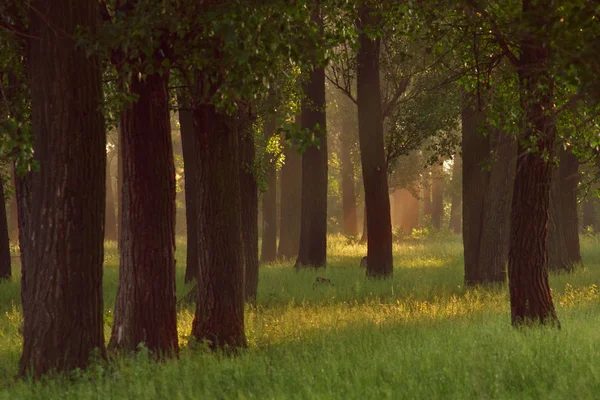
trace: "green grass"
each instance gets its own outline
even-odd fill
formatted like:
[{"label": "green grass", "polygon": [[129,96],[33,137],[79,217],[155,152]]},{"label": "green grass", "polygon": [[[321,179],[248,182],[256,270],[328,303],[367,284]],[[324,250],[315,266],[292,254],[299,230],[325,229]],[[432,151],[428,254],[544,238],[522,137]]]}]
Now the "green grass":
[{"label": "green grass", "polygon": [[[96,363],[87,371],[37,382],[15,379],[21,344],[18,276],[0,286],[0,398],[64,398],[71,399],[140,398],[144,399],[199,398],[335,398],[350,399],[385,398],[528,399],[597,398],[600,388],[600,244],[597,238],[583,238],[582,245],[585,267],[570,275],[553,276],[551,282],[555,303],[563,328],[559,331],[541,328],[515,330],[510,325],[507,287],[499,287],[489,290],[464,288],[462,284],[462,245],[459,237],[409,242],[394,246],[395,264],[394,279],[386,281],[369,281],[358,264],[366,249],[341,237],[331,237],[329,243],[329,262],[327,270],[294,272],[289,263],[261,267],[257,309],[246,310],[246,325],[249,348],[233,358],[185,347],[193,316],[192,309],[179,309],[179,331],[182,351],[179,359],[153,364],[144,353],[107,364]],[[108,316],[116,291],[118,258],[113,244],[107,246],[104,288]],[[183,282],[183,244],[178,242],[178,296],[187,292]],[[316,276],[328,277],[336,286],[312,286]]]}]

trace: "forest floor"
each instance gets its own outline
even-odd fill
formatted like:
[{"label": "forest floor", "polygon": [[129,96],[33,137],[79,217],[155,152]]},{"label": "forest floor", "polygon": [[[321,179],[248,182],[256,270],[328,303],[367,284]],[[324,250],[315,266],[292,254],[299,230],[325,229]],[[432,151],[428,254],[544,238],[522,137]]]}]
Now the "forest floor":
[{"label": "forest floor", "polygon": [[[186,347],[193,317],[193,307],[179,309],[179,332],[182,349],[179,359],[158,363],[150,362],[144,352],[106,364],[96,363],[86,371],[36,382],[15,378],[21,347],[18,267],[12,282],[0,284],[0,399],[33,398],[96,399],[179,399],[312,398],[369,399],[381,398],[408,399],[506,399],[595,399],[600,389],[600,238],[582,238],[584,266],[572,275],[551,276],[551,286],[562,330],[539,328],[516,330],[511,327],[507,286],[487,290],[464,288],[462,244],[459,236],[406,242],[394,244],[394,276],[392,280],[370,282],[358,264],[366,251],[366,247],[337,236],[329,239],[329,262],[327,270],[294,272],[290,262],[261,267],[257,309],[246,308],[246,325],[249,348],[234,358]],[[118,256],[114,244],[107,244],[105,272],[106,338],[110,335],[111,310],[118,282]],[[178,240],[178,296],[184,295],[190,288],[183,285],[185,246]],[[313,285],[317,276],[328,277],[334,285]]]}]

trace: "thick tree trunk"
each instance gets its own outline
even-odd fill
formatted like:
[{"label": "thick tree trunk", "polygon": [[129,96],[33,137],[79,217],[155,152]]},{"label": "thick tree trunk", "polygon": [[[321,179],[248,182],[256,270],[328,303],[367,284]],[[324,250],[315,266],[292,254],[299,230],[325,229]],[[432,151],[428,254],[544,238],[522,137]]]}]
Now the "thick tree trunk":
[{"label": "thick tree trunk", "polygon": [[454,161],[452,173],[452,187],[451,206],[449,222],[449,229],[458,234],[462,233],[462,217],[461,213],[462,205],[461,187],[462,187],[461,181],[462,169],[462,159],[458,153],[454,157]]},{"label": "thick tree trunk", "polygon": [[199,265],[197,304],[191,333],[198,342],[209,341],[212,348],[231,349],[247,346],[244,328],[244,275],[240,189],[239,168],[239,145],[238,132],[232,127],[231,118],[217,112],[214,105],[198,104],[193,110],[198,150],[198,165],[193,182],[196,187],[195,193],[198,207],[197,238]]},{"label": "thick tree trunk", "polygon": [[[364,31],[359,35],[360,45],[357,56],[357,88],[359,131],[359,135],[366,208],[368,216],[367,223],[368,238],[367,243],[367,275],[371,277],[383,278],[391,276],[393,272],[392,241],[390,206],[387,177],[387,165],[385,157],[379,67],[380,38],[371,39]],[[373,10],[365,6],[361,11],[360,29],[368,29],[377,24],[372,15]]]},{"label": "thick tree trunk", "polygon": [[32,126],[35,137],[34,148],[40,169],[31,183],[31,232],[32,246],[24,245],[24,251],[32,250],[32,254],[23,258],[25,274],[22,287],[24,318],[23,353],[20,363],[20,374],[29,373],[37,377],[52,370],[65,371],[85,367],[96,348],[100,356],[104,355],[102,275],[105,199],[105,176],[106,158],[104,125],[101,111],[102,95],[100,61],[86,57],[85,50],[75,43],[80,26],[94,34],[99,19],[98,2],[90,0],[61,0],[47,1],[33,0],[30,6],[30,43],[31,87],[36,88],[32,93]]},{"label": "thick tree trunk", "polygon": [[508,257],[509,230],[510,224],[510,211],[514,181],[516,160],[516,141],[497,129],[491,129],[486,137],[483,131],[485,127],[485,113],[470,97],[462,113],[463,192],[463,235],[465,270],[465,285],[482,285],[505,282],[506,278],[506,264]]},{"label": "thick tree trunk", "polygon": [[351,145],[349,128],[348,123],[344,121],[343,125],[344,127],[343,137],[340,137],[340,154],[341,172],[342,194],[343,220],[343,234],[354,236],[358,234],[357,212],[355,186],[354,173],[354,167],[351,155]]},{"label": "thick tree trunk", "polygon": [[306,96],[302,104],[301,128],[311,130],[318,139],[319,145],[310,147],[303,152],[302,159],[301,227],[298,257],[295,264],[295,268],[310,267],[317,268],[326,266],[327,214],[328,157],[326,131],[325,75],[323,68],[315,68],[310,74],[310,79],[302,86]]},{"label": "thick tree trunk", "polygon": [[255,148],[253,134],[250,130],[239,133],[240,159],[240,169],[241,215],[242,238],[244,253],[245,281],[245,300],[251,303],[255,303],[257,295],[259,268],[258,245],[258,191],[253,169],[255,154]]},{"label": "thick tree trunk", "polygon": [[4,185],[1,178],[0,180],[0,198],[2,201],[2,207],[0,207],[0,280],[6,279],[10,279],[11,275],[11,262],[10,251],[9,234],[6,207],[4,200]]},{"label": "thick tree trunk", "polygon": [[109,348],[133,352],[141,342],[158,357],[178,352],[178,341],[176,317],[175,278],[175,195],[174,166],[169,113],[168,76],[149,75],[141,82],[135,73],[130,86],[131,93],[136,94],[139,98],[130,108],[122,112],[120,145],[123,157],[123,171],[120,261],[119,285],[114,310],[114,320]]},{"label": "thick tree trunk", "polygon": [[[271,263],[277,259],[277,174],[274,161],[271,154],[265,152],[265,159],[266,171],[265,178],[267,186],[267,190],[262,194],[263,222],[262,238],[261,257],[261,261],[265,263]],[[273,136],[276,130],[276,121],[275,117],[271,117],[264,125],[264,136],[267,141]]]},{"label": "thick tree trunk", "polygon": [[110,172],[110,166],[107,161],[106,176],[106,205],[105,228],[105,240],[114,241],[118,240],[117,224],[115,210],[115,203],[111,177]]},{"label": "thick tree trunk", "polygon": [[282,167],[281,172],[281,181],[280,185],[281,195],[280,220],[280,237],[278,251],[278,258],[283,260],[295,258],[298,254],[300,235],[302,184],[302,158],[298,153],[296,149],[287,144],[284,151],[285,157],[285,162]]},{"label": "thick tree trunk", "polygon": [[564,235],[567,253],[569,260],[575,265],[582,263],[579,236],[579,224],[577,194],[579,181],[579,161],[575,155],[569,150],[560,150],[560,161],[559,168],[561,191],[561,215]]},{"label": "thick tree trunk", "polygon": [[189,283],[195,278],[198,273],[199,269],[197,234],[198,229],[197,225],[198,217],[197,195],[194,191],[197,185],[193,184],[195,171],[197,170],[198,156],[196,133],[194,125],[194,118],[191,109],[181,105],[179,111],[179,115],[181,134],[183,159],[184,163],[185,185],[186,219],[186,239],[187,247],[185,277],[185,283]]},{"label": "thick tree trunk", "polygon": [[[535,27],[535,32],[525,32],[521,42],[521,55],[519,75],[521,86],[521,99],[526,123],[520,138],[513,201],[512,200],[509,260],[508,264],[512,323],[516,325],[539,323],[560,326],[553,303],[548,278],[548,215],[550,207],[550,195],[552,172],[552,164],[544,159],[544,152],[554,154],[556,135],[556,126],[552,115],[546,111],[553,109],[553,82],[548,70],[550,42],[548,32],[552,14],[552,4],[550,0],[539,1],[534,4],[529,0],[523,0],[523,18],[529,28]],[[520,144],[533,141],[537,144],[538,152],[531,152]]]},{"label": "thick tree trunk", "polygon": [[439,165],[434,168],[433,174],[432,193],[432,226],[437,230],[441,229],[444,212],[443,195],[444,190],[443,173],[443,165]]}]

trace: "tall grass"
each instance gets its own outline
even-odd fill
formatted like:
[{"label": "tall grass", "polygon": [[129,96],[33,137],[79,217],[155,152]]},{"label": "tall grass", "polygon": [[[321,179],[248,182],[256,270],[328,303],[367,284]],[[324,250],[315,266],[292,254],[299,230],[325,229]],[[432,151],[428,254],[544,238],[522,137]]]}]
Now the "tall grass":
[{"label": "tall grass", "polygon": [[[584,266],[572,275],[551,276],[551,286],[563,330],[539,328],[516,330],[511,328],[507,288],[465,288],[462,283],[462,245],[459,237],[404,242],[394,245],[394,278],[386,281],[369,281],[359,266],[360,257],[366,253],[366,247],[342,237],[330,237],[327,270],[294,272],[290,262],[261,266],[257,307],[246,309],[246,326],[249,348],[233,358],[186,346],[193,316],[193,308],[180,308],[178,321],[180,340],[183,346],[179,359],[153,364],[144,352],[103,363],[96,363],[86,371],[36,382],[14,379],[21,346],[18,272],[11,282],[0,285],[0,398],[67,398],[78,399],[131,398],[156,399],[179,398],[425,398],[519,398],[598,398],[600,386],[600,244],[597,238],[582,238]],[[108,334],[118,275],[118,257],[113,243],[107,245],[104,285]],[[183,285],[184,243],[178,242],[178,296],[184,295],[189,288]],[[314,285],[316,276],[327,277],[334,285]]]}]

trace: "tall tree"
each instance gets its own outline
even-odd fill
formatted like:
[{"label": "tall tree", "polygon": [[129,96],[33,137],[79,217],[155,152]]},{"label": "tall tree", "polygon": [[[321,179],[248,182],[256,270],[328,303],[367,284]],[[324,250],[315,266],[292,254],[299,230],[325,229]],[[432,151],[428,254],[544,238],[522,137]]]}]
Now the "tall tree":
[{"label": "tall tree", "polygon": [[432,173],[433,182],[432,183],[432,225],[436,230],[440,230],[441,228],[443,218],[444,210],[443,196],[444,192],[443,169],[443,165],[440,164],[435,167]]},{"label": "tall tree", "polygon": [[30,231],[36,246],[27,246],[32,254],[23,258],[25,274],[22,281],[24,319],[23,352],[20,364],[20,374],[32,373],[35,377],[55,369],[61,371],[86,367],[95,348],[104,355],[102,275],[105,199],[105,172],[106,160],[104,124],[101,112],[102,98],[100,62],[92,57],[86,57],[85,50],[77,45],[76,38],[81,27],[95,33],[99,21],[98,2],[91,0],[32,0],[30,4],[29,23],[29,56],[32,93],[31,109],[35,139],[34,150],[41,169],[31,181],[31,216]]},{"label": "tall tree", "polygon": [[11,264],[9,236],[8,224],[4,192],[4,184],[3,179],[0,179],[0,199],[2,202],[0,209],[0,280],[6,279],[10,279],[11,275]]},{"label": "tall tree", "polygon": [[115,307],[110,347],[134,352],[141,342],[159,357],[178,351],[178,340],[176,318],[175,277],[175,178],[169,109],[168,82],[168,73],[143,75],[133,74],[128,88],[139,99],[121,114],[121,126],[120,145],[123,157],[121,234],[119,283]]},{"label": "tall tree", "polygon": [[384,144],[379,66],[380,37],[373,38],[368,31],[376,28],[380,22],[375,9],[365,3],[361,8],[357,24],[360,31],[359,37],[360,47],[357,54],[357,97],[358,105],[359,137],[367,217],[367,276],[380,278],[390,277],[393,272],[391,219],[387,177],[387,167]]},{"label": "tall tree", "polygon": [[116,241],[118,240],[117,223],[115,211],[115,205],[114,194],[112,184],[112,180],[110,172],[110,163],[107,159],[106,178],[106,205],[105,228],[105,240]]},{"label": "tall tree", "polygon": [[462,233],[462,215],[461,211],[462,207],[462,197],[461,193],[462,189],[461,179],[462,171],[462,158],[458,153],[454,157],[454,161],[452,171],[451,196],[451,206],[449,222],[449,229],[458,234]]},{"label": "tall tree", "polygon": [[196,135],[192,110],[189,106],[180,101],[179,114],[180,127],[181,131],[182,149],[184,163],[185,185],[186,219],[186,242],[187,246],[186,259],[185,282],[189,284],[196,276],[199,269],[197,234],[198,209],[196,204],[197,196],[194,192],[197,186],[194,182],[194,175],[197,171],[198,155]]},{"label": "tall tree", "polygon": [[278,259],[290,259],[297,256],[300,238],[302,183],[302,158],[294,147],[286,144],[284,150],[285,161],[281,169],[280,186],[281,196],[280,219],[280,237],[278,251]]},{"label": "tall tree", "polygon": [[[323,67],[314,64],[307,74],[307,80],[302,84],[304,95],[302,102],[301,119],[301,128],[309,131],[315,138],[316,143],[305,150],[302,156],[301,226],[298,256],[295,268],[310,267],[316,268],[325,267],[326,261],[327,226],[327,196],[328,174],[328,154],[326,132],[325,72]],[[323,22],[318,6],[313,13],[312,19],[322,28]]]},{"label": "tall tree", "polygon": [[574,265],[569,256],[566,244],[565,229],[564,223],[566,222],[563,216],[562,193],[566,188],[562,188],[562,183],[560,175],[560,167],[554,166],[552,172],[551,186],[549,197],[550,204],[548,220],[548,266],[550,270],[560,272],[568,272],[574,270]]},{"label": "tall tree", "polygon": [[[262,262],[270,263],[276,260],[277,256],[277,174],[275,162],[272,158],[272,154],[265,152],[265,167],[266,165],[265,177],[267,189],[262,196],[263,220],[261,258]],[[263,127],[265,140],[268,142],[272,138],[276,131],[276,118],[273,116],[269,116]]]},{"label": "tall tree", "polygon": [[18,229],[18,210],[16,194],[16,188],[15,171],[14,166],[11,165],[10,169],[11,173],[11,184],[15,189],[10,197],[9,208],[8,222],[9,238],[12,243],[18,243],[18,238],[19,234]]},{"label": "tall tree", "polygon": [[566,247],[568,256],[571,262],[576,265],[582,263],[579,236],[579,223],[577,195],[579,182],[579,160],[570,150],[560,149],[559,179],[561,184],[561,215]]},{"label": "tall tree", "polygon": [[[517,325],[535,322],[559,325],[552,299],[548,277],[548,214],[550,207],[550,192],[552,172],[552,165],[544,158],[545,154],[553,155],[556,141],[556,126],[553,115],[547,111],[553,109],[554,83],[550,70],[550,51],[551,47],[549,31],[552,25],[555,5],[552,0],[522,0],[522,19],[525,23],[520,42],[520,59],[504,43],[503,47],[506,54],[518,69],[522,104],[525,121],[519,140],[517,165],[511,213],[510,247],[508,265],[512,324]],[[535,143],[538,151],[528,151],[523,143]]]},{"label": "tall tree", "polygon": [[432,218],[433,211],[432,194],[432,185],[431,172],[427,169],[423,174],[423,188],[422,193],[424,206],[423,207],[423,217],[425,218],[427,217]]},{"label": "tall tree", "polygon": [[355,188],[354,169],[351,152],[352,148],[350,125],[346,119],[344,119],[342,125],[343,132],[340,136],[340,152],[341,174],[342,191],[343,221],[343,231],[345,235],[358,235],[357,209]]}]

